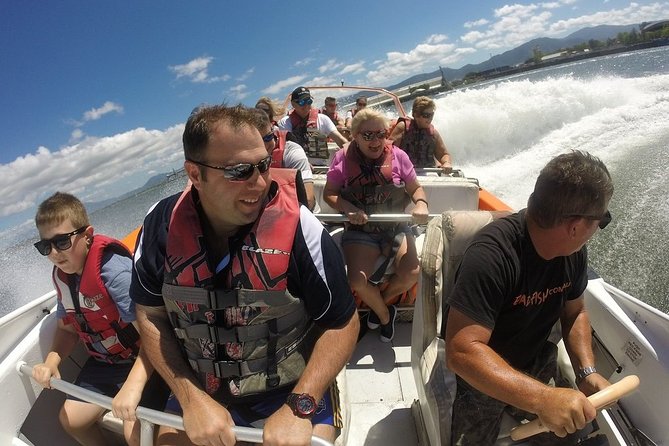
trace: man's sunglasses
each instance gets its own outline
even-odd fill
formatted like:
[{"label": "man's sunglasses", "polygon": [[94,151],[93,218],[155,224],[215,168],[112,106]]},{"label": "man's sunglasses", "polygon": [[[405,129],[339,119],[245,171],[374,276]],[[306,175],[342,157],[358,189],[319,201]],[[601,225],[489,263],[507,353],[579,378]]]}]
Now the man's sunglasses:
[{"label": "man's sunglasses", "polygon": [[582,215],[569,215],[565,217],[573,217],[584,218],[590,220],[599,220],[598,227],[603,230],[609,225],[612,220],[612,215],[608,209],[604,214],[600,216]]},{"label": "man's sunglasses", "polygon": [[256,168],[262,174],[269,170],[272,160],[271,154],[255,164],[247,163],[243,163],[227,166],[215,166],[190,159],[186,159],[195,164],[205,167],[217,170],[222,171],[224,178],[233,181],[246,181],[252,176]]},{"label": "man's sunglasses", "polygon": [[367,103],[356,103],[356,106],[361,107],[366,107],[367,105]]},{"label": "man's sunglasses", "polygon": [[425,119],[429,119],[433,118],[434,114],[434,112],[423,112],[419,114]]},{"label": "man's sunglasses", "polygon": [[271,132],[263,136],[262,135],[262,140],[266,143],[268,143],[277,138],[272,130]]},{"label": "man's sunglasses", "polygon": [[310,105],[313,103],[313,99],[311,98],[308,98],[304,99],[300,99],[295,101],[299,106]]},{"label": "man's sunglasses", "polygon": [[50,254],[53,246],[59,251],[66,251],[72,247],[72,236],[82,233],[87,229],[88,225],[79,228],[69,233],[56,235],[50,239],[42,239],[33,244],[41,255],[46,256]]},{"label": "man's sunglasses", "polygon": [[371,141],[374,139],[385,139],[387,136],[387,132],[388,131],[385,130],[381,131],[375,131],[377,132],[371,131],[363,132],[360,134],[364,141]]}]

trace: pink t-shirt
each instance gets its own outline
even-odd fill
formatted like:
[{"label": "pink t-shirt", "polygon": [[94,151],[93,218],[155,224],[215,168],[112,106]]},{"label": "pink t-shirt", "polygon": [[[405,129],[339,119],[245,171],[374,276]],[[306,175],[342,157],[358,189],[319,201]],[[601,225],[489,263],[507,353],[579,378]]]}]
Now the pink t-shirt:
[{"label": "pink t-shirt", "polygon": [[[394,156],[392,163],[392,178],[394,184],[399,184],[403,181],[406,184],[416,179],[416,175],[414,167],[407,154],[401,149],[393,145],[392,150]],[[346,174],[344,149],[340,149],[336,153],[330,165],[327,175],[327,182],[336,187],[340,188],[344,186],[347,176]]]}]

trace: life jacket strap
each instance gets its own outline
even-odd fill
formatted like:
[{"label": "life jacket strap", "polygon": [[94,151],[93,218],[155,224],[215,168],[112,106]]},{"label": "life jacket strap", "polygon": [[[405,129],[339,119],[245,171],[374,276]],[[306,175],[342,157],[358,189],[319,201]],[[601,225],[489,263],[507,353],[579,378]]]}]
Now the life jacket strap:
[{"label": "life jacket strap", "polygon": [[300,309],[261,324],[241,326],[237,326],[229,328],[204,324],[199,324],[185,325],[184,321],[177,319],[174,331],[177,338],[182,339],[191,338],[208,339],[215,343],[238,343],[270,338],[270,334],[269,323],[275,323],[278,332],[284,333],[297,326],[302,322],[304,317],[303,313]]}]

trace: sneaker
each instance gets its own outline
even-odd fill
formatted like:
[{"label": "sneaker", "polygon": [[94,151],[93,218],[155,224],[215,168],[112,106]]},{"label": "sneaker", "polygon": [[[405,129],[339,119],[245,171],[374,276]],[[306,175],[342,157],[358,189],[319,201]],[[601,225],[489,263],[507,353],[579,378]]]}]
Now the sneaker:
[{"label": "sneaker", "polygon": [[367,323],[367,327],[371,330],[373,330],[379,327],[380,326],[380,322],[379,318],[376,314],[375,312],[370,309],[368,315]]},{"label": "sneaker", "polygon": [[390,319],[387,324],[381,325],[380,336],[380,340],[383,342],[389,342],[393,339],[395,330],[394,324],[397,314],[396,306],[392,305],[388,307],[389,311]]}]

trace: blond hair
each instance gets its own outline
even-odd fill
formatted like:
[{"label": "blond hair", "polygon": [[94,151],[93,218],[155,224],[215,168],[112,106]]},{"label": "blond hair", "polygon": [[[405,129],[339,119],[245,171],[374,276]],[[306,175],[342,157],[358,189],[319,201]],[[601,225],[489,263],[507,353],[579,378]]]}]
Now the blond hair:
[{"label": "blond hair", "polygon": [[351,122],[351,132],[353,135],[357,134],[360,127],[363,123],[368,121],[375,120],[382,122],[385,129],[387,130],[389,126],[388,120],[385,115],[381,112],[372,108],[364,108],[357,112],[353,118]]}]

